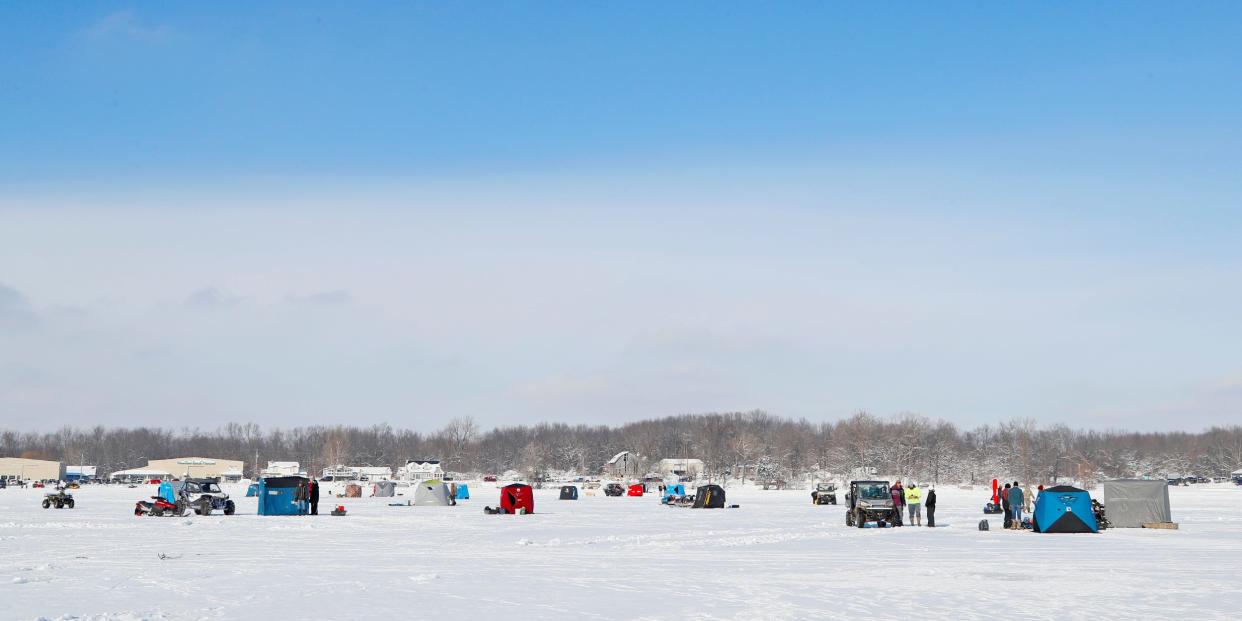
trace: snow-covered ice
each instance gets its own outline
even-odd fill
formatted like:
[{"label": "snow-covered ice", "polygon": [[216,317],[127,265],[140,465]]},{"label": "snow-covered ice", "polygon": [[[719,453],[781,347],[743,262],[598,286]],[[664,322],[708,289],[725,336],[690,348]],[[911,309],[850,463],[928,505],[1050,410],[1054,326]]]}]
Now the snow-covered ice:
[{"label": "snow-covered ice", "polygon": [[[577,501],[558,501],[555,489],[536,491],[536,514],[524,516],[485,516],[481,507],[496,504],[498,492],[488,484],[474,484],[472,500],[441,508],[387,506],[404,498],[324,499],[319,517],[258,517],[242,486],[227,487],[239,504],[238,516],[135,518],[132,504],[154,488],[86,487],[75,492],[79,507],[71,510],[40,509],[41,490],[0,489],[0,618],[92,620],[450,618],[489,619],[1097,619],[1234,618],[1242,608],[1242,486],[1212,485],[1171,488],[1172,509],[1181,530],[1110,530],[1098,535],[1045,535],[1001,530],[996,515],[990,532],[976,530],[989,491],[939,488],[938,528],[860,529],[845,527],[842,506],[812,506],[807,491],[730,490],[729,501],[740,509],[697,510],[662,507],[653,494],[642,498],[586,496]],[[325,515],[331,504],[346,504],[347,517]]]}]

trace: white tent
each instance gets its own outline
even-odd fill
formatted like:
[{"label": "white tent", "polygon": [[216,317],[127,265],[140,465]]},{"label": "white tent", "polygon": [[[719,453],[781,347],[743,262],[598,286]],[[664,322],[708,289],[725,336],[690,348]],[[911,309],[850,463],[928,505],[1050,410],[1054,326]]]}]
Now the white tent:
[{"label": "white tent", "polygon": [[440,480],[434,479],[420,482],[417,486],[414,496],[413,504],[416,506],[447,506],[455,504],[447,484]]}]

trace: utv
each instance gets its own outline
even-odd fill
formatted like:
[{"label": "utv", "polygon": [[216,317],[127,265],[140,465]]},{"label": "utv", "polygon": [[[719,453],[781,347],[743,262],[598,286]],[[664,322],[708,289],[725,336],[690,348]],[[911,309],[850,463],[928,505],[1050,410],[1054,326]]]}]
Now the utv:
[{"label": "utv", "polygon": [[818,505],[837,504],[836,486],[835,483],[819,483],[811,494],[813,504]]},{"label": "utv", "polygon": [[55,492],[46,494],[41,506],[45,509],[53,507],[58,509],[67,508],[71,509],[74,508],[74,501],[73,496],[62,489],[57,489]]},{"label": "utv", "polygon": [[181,486],[179,495],[186,505],[200,515],[210,515],[213,510],[222,510],[225,515],[233,515],[235,511],[235,505],[228,495],[221,490],[218,478],[186,478]]},{"label": "utv", "polygon": [[624,496],[627,490],[619,483],[610,483],[604,487],[604,492],[606,496]]},{"label": "utv", "polygon": [[878,526],[899,525],[901,520],[900,508],[894,508],[888,481],[850,481],[850,490],[846,497],[847,508],[846,525],[864,528],[868,521],[878,522]]}]

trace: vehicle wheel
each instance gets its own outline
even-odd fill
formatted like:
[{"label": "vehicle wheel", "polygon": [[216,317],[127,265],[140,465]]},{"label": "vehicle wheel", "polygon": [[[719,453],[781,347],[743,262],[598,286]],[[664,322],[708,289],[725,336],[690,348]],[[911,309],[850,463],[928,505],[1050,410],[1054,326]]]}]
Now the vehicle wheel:
[{"label": "vehicle wheel", "polygon": [[855,525],[859,528],[865,528],[866,520],[863,514],[859,513],[855,518]]},{"label": "vehicle wheel", "polygon": [[63,509],[64,505],[63,501],[57,500],[54,504],[56,509]]},{"label": "vehicle wheel", "polygon": [[199,515],[208,516],[211,514],[212,508],[211,499],[204,499],[199,503],[200,507],[198,511]]},{"label": "vehicle wheel", "polygon": [[74,509],[75,500],[71,498],[66,501],[66,507],[70,509]]},{"label": "vehicle wheel", "polygon": [[182,501],[178,501],[174,510],[174,515],[178,517],[183,517],[186,513],[188,509],[187,505]]},{"label": "vehicle wheel", "polygon": [[226,502],[224,509],[224,514],[230,516],[235,513],[235,505],[233,501],[230,500]]},{"label": "vehicle wheel", "polygon": [[45,510],[46,509],[50,508],[51,504],[52,503],[48,500],[46,499],[42,501],[42,506]]}]

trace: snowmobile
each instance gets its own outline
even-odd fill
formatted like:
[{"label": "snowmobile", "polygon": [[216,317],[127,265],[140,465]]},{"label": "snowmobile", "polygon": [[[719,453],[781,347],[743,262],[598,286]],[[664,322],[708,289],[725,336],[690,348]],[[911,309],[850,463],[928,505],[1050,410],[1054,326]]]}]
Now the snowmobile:
[{"label": "snowmobile", "polygon": [[1110,527],[1111,525],[1106,515],[1106,506],[1095,499],[1092,499],[1092,509],[1099,530],[1104,530]]},{"label": "snowmobile", "polygon": [[152,496],[150,501],[137,501],[134,512],[135,516],[140,516],[147,515],[156,517],[167,516],[183,517],[189,508],[184,501],[180,500],[174,503],[161,496]]},{"label": "snowmobile", "polygon": [[619,483],[609,483],[604,489],[605,496],[623,496],[626,492],[625,488]]},{"label": "snowmobile", "polygon": [[45,509],[53,507],[59,509],[66,508],[73,509],[75,504],[73,496],[62,489],[57,489],[55,492],[46,494],[41,506]]},{"label": "snowmobile", "polygon": [[221,490],[218,478],[188,478],[181,484],[178,496],[199,515],[210,515],[213,510],[222,510],[225,515],[233,515],[235,511],[235,503],[229,499],[229,495]]}]

